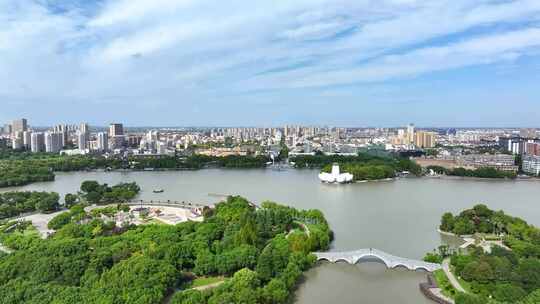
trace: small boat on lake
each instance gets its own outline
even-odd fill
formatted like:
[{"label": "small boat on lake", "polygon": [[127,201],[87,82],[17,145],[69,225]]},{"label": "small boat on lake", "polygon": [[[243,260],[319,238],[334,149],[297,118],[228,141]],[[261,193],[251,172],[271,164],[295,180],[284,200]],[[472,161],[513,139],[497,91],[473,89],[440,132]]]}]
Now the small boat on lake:
[{"label": "small boat on lake", "polygon": [[165,191],[162,189],[155,189],[154,188],[153,193],[162,193]]}]

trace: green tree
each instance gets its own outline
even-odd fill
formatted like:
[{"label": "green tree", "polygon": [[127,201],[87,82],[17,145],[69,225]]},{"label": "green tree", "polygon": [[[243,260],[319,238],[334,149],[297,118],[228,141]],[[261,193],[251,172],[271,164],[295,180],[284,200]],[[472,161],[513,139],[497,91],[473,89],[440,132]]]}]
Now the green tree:
[{"label": "green tree", "polygon": [[462,293],[458,293],[455,298],[455,303],[458,304],[485,304],[489,301],[481,297],[473,295]]},{"label": "green tree", "polygon": [[289,294],[288,289],[285,283],[281,279],[274,278],[264,287],[262,292],[262,296],[264,303],[273,304],[281,303],[285,303],[287,299]]},{"label": "green tree", "polygon": [[538,259],[528,258],[521,261],[517,269],[517,273],[518,273],[520,277],[521,283],[524,289],[530,291],[540,288],[540,260]]},{"label": "green tree", "polygon": [[83,181],[80,188],[81,190],[82,191],[86,193],[93,192],[99,192],[100,190],[100,186],[98,182],[96,181]]},{"label": "green tree", "polygon": [[89,204],[99,204],[102,198],[101,194],[98,192],[97,192],[91,191],[93,192],[88,192],[85,196],[86,199]]},{"label": "green tree", "polygon": [[527,294],[521,287],[510,284],[496,284],[493,293],[493,297],[497,300],[501,302],[508,303],[516,302],[525,297]]},{"label": "green tree", "polygon": [[462,235],[473,234],[475,231],[475,227],[473,222],[472,221],[465,218],[461,218],[455,222],[453,232],[458,235]]},{"label": "green tree", "polygon": [[49,229],[57,230],[64,226],[65,225],[71,222],[71,218],[72,216],[70,212],[64,212],[60,214],[51,219],[47,225]]},{"label": "green tree", "polygon": [[440,228],[443,231],[450,232],[454,230],[454,226],[455,222],[454,217],[451,213],[447,212],[442,216]]},{"label": "green tree", "polygon": [[65,204],[65,206],[69,208],[70,207],[77,203],[78,198],[77,195],[71,194],[72,193],[67,193],[64,198]]}]

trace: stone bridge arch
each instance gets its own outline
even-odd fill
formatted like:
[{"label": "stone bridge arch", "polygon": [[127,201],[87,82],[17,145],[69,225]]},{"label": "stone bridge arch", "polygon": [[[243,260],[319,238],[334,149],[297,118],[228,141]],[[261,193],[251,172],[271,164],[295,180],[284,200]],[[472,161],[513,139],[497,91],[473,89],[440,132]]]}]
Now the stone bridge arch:
[{"label": "stone bridge arch", "polygon": [[373,248],[363,249],[354,251],[344,252],[328,252],[314,253],[317,257],[318,260],[325,260],[334,263],[342,261],[351,264],[356,264],[368,261],[380,262],[390,269],[394,269],[398,267],[402,267],[414,271],[424,270],[428,272],[432,272],[441,268],[440,264],[424,262],[424,261],[410,259],[398,257]]},{"label": "stone bridge arch", "polygon": [[387,260],[384,259],[384,257],[382,257],[376,254],[366,254],[359,256],[356,260],[354,264],[358,264],[366,262],[373,262],[373,261],[384,265],[388,268],[391,268]]}]

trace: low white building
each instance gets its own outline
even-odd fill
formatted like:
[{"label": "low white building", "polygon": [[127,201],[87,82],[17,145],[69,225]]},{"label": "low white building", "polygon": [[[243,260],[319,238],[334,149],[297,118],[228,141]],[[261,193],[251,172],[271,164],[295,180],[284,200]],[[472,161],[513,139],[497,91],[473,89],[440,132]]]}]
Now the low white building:
[{"label": "low white building", "polygon": [[319,174],[319,178],[322,182],[331,183],[347,183],[352,181],[353,179],[353,175],[349,173],[342,173],[341,174],[340,169],[338,164],[333,164],[332,167],[331,173],[322,172]]},{"label": "low white building", "polygon": [[540,174],[540,156],[530,155],[526,156],[524,156],[522,166],[522,170],[527,173],[531,174],[538,175]]}]

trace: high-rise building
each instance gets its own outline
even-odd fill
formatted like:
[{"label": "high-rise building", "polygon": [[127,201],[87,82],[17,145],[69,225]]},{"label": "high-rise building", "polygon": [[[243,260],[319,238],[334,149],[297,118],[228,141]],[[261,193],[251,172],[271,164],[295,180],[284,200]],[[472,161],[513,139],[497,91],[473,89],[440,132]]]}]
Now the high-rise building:
[{"label": "high-rise building", "polygon": [[97,135],[97,149],[101,151],[108,151],[109,147],[108,142],[108,134],[105,132],[99,132]]},{"label": "high-rise building", "polygon": [[30,131],[24,131],[23,134],[23,143],[24,147],[26,150],[30,150],[31,146],[31,136],[32,132]]},{"label": "high-rise building", "polygon": [[79,150],[84,150],[88,148],[88,136],[86,133],[79,130],[79,132],[77,132],[77,145]]},{"label": "high-rise building", "polygon": [[87,123],[81,123],[79,127],[79,131],[85,134],[86,134],[87,138],[89,135],[89,128]]},{"label": "high-rise building", "polygon": [[55,125],[53,129],[55,133],[56,132],[59,133],[65,131],[67,131],[67,126],[64,124],[58,124],[60,125]]},{"label": "high-rise building", "polygon": [[529,155],[533,155],[540,156],[540,143],[538,142],[527,142],[525,146],[525,154]]},{"label": "high-rise building", "polygon": [[6,134],[12,134],[12,125],[10,124],[5,124],[3,129],[3,133]]},{"label": "high-rise building", "polygon": [[408,144],[410,144],[414,142],[415,136],[415,127],[412,123],[408,125],[407,128],[406,140]]},{"label": "high-rise building", "polygon": [[523,154],[525,149],[525,142],[522,138],[518,137],[500,137],[498,141],[499,146],[503,148],[506,151],[510,152],[514,154]]},{"label": "high-rise building", "polygon": [[62,147],[65,147],[67,145],[69,138],[69,127],[65,124],[61,124],[54,126],[54,129],[53,129],[55,133],[61,133],[62,135],[62,144],[61,142]]},{"label": "high-rise building", "polygon": [[58,153],[62,148],[61,143],[62,145],[62,133],[47,132],[44,136],[45,140],[45,151],[51,153]]},{"label": "high-rise building", "polygon": [[157,154],[166,154],[167,151],[167,147],[166,143],[159,141],[156,144],[156,150]]},{"label": "high-rise building", "polygon": [[12,149],[17,150],[19,150],[23,148],[24,146],[23,136],[23,132],[21,131],[16,131],[13,133],[12,140]]},{"label": "high-rise building", "polygon": [[111,123],[109,127],[109,149],[118,149],[123,147],[125,143],[124,133],[123,126],[121,123]]},{"label": "high-rise building", "polygon": [[18,132],[22,132],[27,131],[27,120],[23,118],[22,119],[14,120],[12,123],[12,131],[13,133]]},{"label": "high-rise building", "polygon": [[40,152],[44,151],[45,146],[44,139],[44,134],[42,133],[32,133],[31,136],[31,151],[34,153]]},{"label": "high-rise building", "polygon": [[123,124],[119,123],[111,123],[109,129],[109,137],[122,136],[124,135],[123,126]]},{"label": "high-rise building", "polygon": [[414,140],[414,145],[419,148],[433,148],[435,147],[435,143],[436,133],[432,132],[419,131],[415,133]]}]

